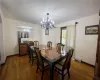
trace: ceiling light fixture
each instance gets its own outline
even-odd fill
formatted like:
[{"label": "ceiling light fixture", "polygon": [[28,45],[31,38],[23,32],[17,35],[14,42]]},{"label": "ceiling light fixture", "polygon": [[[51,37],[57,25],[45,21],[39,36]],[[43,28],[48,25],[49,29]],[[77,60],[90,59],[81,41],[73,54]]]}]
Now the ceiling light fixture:
[{"label": "ceiling light fixture", "polygon": [[54,23],[54,21],[49,17],[49,13],[47,13],[47,17],[42,19],[41,23],[41,27],[45,29],[45,30],[49,30],[50,29],[55,28]]}]

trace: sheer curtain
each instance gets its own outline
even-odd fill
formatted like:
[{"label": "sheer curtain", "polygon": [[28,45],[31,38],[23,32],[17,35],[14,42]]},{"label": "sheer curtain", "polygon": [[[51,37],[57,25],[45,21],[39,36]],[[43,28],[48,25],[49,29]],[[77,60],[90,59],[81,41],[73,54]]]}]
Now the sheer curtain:
[{"label": "sheer curtain", "polygon": [[76,26],[74,25],[71,25],[67,26],[67,28],[66,35],[67,33],[66,42],[66,46],[69,48],[74,48],[75,50],[75,46],[76,34]]}]

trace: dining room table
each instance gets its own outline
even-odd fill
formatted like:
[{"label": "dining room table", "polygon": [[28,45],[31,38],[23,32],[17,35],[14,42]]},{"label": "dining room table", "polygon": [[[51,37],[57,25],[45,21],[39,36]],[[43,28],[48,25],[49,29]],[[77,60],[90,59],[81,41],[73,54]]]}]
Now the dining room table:
[{"label": "dining room table", "polygon": [[32,49],[40,48],[38,49],[41,50],[41,54],[43,58],[44,59],[48,62],[50,69],[50,80],[54,80],[54,67],[57,63],[66,58],[68,51],[67,49],[62,49],[64,50],[57,51],[56,47],[53,47],[49,49],[47,46],[48,45],[41,45],[37,46],[33,46]]}]

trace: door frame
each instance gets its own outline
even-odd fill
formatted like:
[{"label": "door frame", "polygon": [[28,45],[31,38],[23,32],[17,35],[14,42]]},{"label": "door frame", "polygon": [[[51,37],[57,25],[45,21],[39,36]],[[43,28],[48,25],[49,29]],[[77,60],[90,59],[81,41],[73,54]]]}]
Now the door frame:
[{"label": "door frame", "polygon": [[94,80],[100,80],[100,11],[99,14],[99,21],[98,34],[98,38],[97,47],[96,58],[95,67],[94,76]]},{"label": "door frame", "polygon": [[63,26],[65,27],[61,27],[60,30],[60,43],[62,43],[62,30],[67,29],[67,26]]}]

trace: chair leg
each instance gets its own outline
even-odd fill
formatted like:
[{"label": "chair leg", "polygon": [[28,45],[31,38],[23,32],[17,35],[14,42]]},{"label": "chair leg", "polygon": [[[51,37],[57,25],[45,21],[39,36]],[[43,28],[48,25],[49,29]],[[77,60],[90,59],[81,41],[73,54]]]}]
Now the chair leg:
[{"label": "chair leg", "polygon": [[64,76],[62,72],[62,80],[64,80]]},{"label": "chair leg", "polygon": [[33,62],[34,62],[32,58],[32,64],[33,66]]},{"label": "chair leg", "polygon": [[44,75],[44,71],[42,71],[42,73],[41,80],[43,80]]},{"label": "chair leg", "polygon": [[68,76],[70,79],[70,73],[68,68]]},{"label": "chair leg", "polygon": [[30,58],[29,57],[29,62],[31,62]]},{"label": "chair leg", "polygon": [[34,58],[32,58],[32,66],[34,62]]},{"label": "chair leg", "polygon": [[29,59],[29,63],[31,60],[30,53],[29,55],[28,53]]}]

